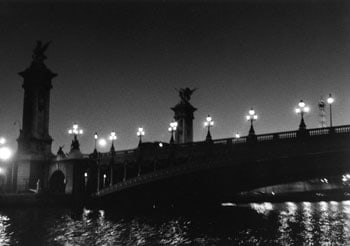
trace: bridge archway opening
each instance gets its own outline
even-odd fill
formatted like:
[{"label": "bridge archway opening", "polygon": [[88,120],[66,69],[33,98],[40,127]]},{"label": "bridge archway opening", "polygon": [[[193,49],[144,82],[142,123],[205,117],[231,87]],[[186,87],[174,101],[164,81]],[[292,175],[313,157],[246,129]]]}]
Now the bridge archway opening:
[{"label": "bridge archway opening", "polygon": [[60,194],[61,194],[65,193],[65,177],[62,171],[58,170],[52,174],[50,179],[49,182],[49,190],[51,193]]}]

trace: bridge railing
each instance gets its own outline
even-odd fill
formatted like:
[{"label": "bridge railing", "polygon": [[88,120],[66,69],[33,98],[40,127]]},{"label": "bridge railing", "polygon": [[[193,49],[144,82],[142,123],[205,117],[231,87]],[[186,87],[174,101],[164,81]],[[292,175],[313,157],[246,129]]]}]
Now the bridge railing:
[{"label": "bridge railing", "polygon": [[[123,156],[123,157],[127,156],[131,156],[135,154],[137,150],[136,149],[132,149],[130,150],[125,150],[115,151],[115,157],[118,158],[118,156]],[[111,156],[111,152],[103,152],[105,153],[101,152],[101,154],[99,151],[98,155],[99,153],[99,158],[103,159],[106,158],[110,158]]]},{"label": "bridge railing", "polygon": [[349,134],[350,132],[350,125],[348,125],[346,126],[338,127],[334,128],[335,132],[336,133],[341,134],[345,134],[343,133]]},{"label": "bridge railing", "polygon": [[[330,134],[334,133],[335,134],[350,134],[350,125],[344,125],[346,126],[341,126],[330,128],[331,127],[323,128],[317,128],[307,129],[306,131],[306,135],[313,136],[317,136]],[[293,130],[295,131],[275,132],[277,133],[260,134],[256,135],[256,140],[259,142],[269,141],[281,139],[290,139],[297,138],[298,136],[299,130]],[[229,138],[212,140],[213,144],[221,144],[226,143],[239,144],[248,142],[249,136],[243,136],[245,137],[235,138]]]}]

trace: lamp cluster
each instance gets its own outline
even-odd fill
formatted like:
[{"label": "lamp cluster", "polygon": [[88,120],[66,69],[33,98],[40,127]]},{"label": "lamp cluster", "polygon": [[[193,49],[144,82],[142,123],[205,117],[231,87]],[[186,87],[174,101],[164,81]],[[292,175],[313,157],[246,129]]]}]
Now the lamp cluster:
[{"label": "lamp cluster", "polygon": [[70,134],[72,134],[76,136],[79,135],[83,134],[83,130],[81,128],[80,130],[78,124],[74,123],[72,129],[69,129],[68,132]]},{"label": "lamp cluster", "polygon": [[117,138],[115,131],[112,131],[110,134],[109,138],[112,142],[116,140]]},{"label": "lamp cluster", "polygon": [[140,146],[142,142],[142,138],[145,134],[145,132],[143,128],[144,127],[139,127],[137,131],[137,135],[139,138],[139,142]]},{"label": "lamp cluster", "polygon": [[172,121],[169,125],[168,131],[172,134],[171,135],[170,143],[174,143],[174,133],[177,129],[178,123],[176,121]]},{"label": "lamp cluster", "polygon": [[255,111],[252,107],[249,111],[247,116],[246,117],[247,120],[252,122],[258,119],[258,115],[256,115]]},{"label": "lamp cluster", "polygon": [[214,121],[213,121],[211,116],[209,114],[206,118],[206,121],[204,122],[204,126],[207,127],[208,130],[207,131],[206,141],[211,141],[212,139],[210,132],[210,127],[214,126]]},{"label": "lamp cluster", "polygon": [[145,135],[145,132],[143,128],[141,126],[139,129],[138,127],[137,136],[139,136],[140,138]]},{"label": "lamp cluster", "polygon": [[310,110],[311,109],[307,106],[306,105],[304,101],[302,100],[300,100],[299,104],[298,102],[298,106],[299,107],[295,108],[295,112],[298,114],[301,114],[303,116],[304,113],[308,113]]},{"label": "lamp cluster", "polygon": [[204,123],[205,126],[209,128],[212,126],[214,126],[214,121],[212,121],[212,118],[209,114],[206,118],[206,121]]}]

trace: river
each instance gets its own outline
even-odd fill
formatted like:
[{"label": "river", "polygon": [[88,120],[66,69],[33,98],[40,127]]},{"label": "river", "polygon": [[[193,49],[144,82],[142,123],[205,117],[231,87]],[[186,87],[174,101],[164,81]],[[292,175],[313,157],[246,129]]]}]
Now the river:
[{"label": "river", "polygon": [[242,205],[238,206],[230,204],[219,209],[199,210],[188,212],[171,210],[165,211],[156,210],[140,214],[127,213],[119,211],[117,207],[112,210],[90,210],[85,208],[76,210],[65,208],[14,208],[0,209],[0,245],[350,245],[350,201],[332,202],[306,202],[296,203],[290,202],[275,204],[267,203]]}]

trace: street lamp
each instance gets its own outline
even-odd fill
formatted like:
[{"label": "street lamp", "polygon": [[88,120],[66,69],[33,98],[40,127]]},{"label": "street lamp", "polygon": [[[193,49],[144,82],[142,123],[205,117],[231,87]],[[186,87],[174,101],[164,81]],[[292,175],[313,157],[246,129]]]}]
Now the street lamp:
[{"label": "street lamp", "polygon": [[84,172],[84,179],[85,191],[87,187],[88,176],[88,173],[86,172]]},{"label": "street lamp", "polygon": [[304,121],[304,113],[308,113],[310,110],[311,109],[307,106],[306,106],[305,102],[302,101],[304,100],[300,100],[300,103],[299,101],[298,106],[295,110],[296,113],[301,115],[301,121],[299,126],[299,130],[304,130],[306,129],[306,125]]},{"label": "street lamp", "polygon": [[[5,166],[5,162],[9,160],[12,156],[12,150],[6,146],[3,145],[6,143],[6,139],[2,137],[0,139],[0,159],[1,163],[0,168],[0,187],[2,190],[4,183],[5,185],[5,180],[6,170],[10,168],[7,166]],[[13,165],[12,167],[12,173],[13,171]]]},{"label": "street lamp", "polygon": [[174,142],[174,132],[176,131],[178,124],[176,121],[172,121],[169,125],[168,131],[171,133],[171,137],[170,142],[172,145]]},{"label": "street lamp", "polygon": [[329,94],[329,97],[327,99],[327,103],[329,104],[330,112],[330,127],[333,127],[332,118],[332,105],[334,102],[335,101],[331,94]]},{"label": "street lamp", "polygon": [[10,159],[12,155],[12,153],[11,149],[5,146],[1,147],[0,148],[0,160],[2,161],[6,161]]},{"label": "street lamp", "polygon": [[6,161],[10,159],[12,155],[12,153],[11,149],[6,146],[2,146],[6,143],[6,139],[3,137],[1,137],[0,140],[0,160],[2,161]]},{"label": "street lamp", "polygon": [[145,132],[143,128],[141,127],[139,127],[137,133],[138,138],[139,136],[139,146],[142,142],[142,138],[145,134]]},{"label": "street lamp", "polygon": [[107,145],[107,143],[106,139],[102,138],[101,137],[98,141],[98,145],[103,148]]},{"label": "street lamp", "polygon": [[98,135],[96,131],[94,135],[94,141],[95,149],[97,152],[97,145]]},{"label": "street lamp", "polygon": [[206,141],[211,141],[212,139],[210,132],[210,127],[214,126],[214,121],[212,121],[212,118],[209,114],[206,118],[206,121],[204,122],[204,126],[207,127],[207,132]]},{"label": "street lamp", "polygon": [[240,138],[240,134],[237,132],[237,134],[236,132],[234,136],[236,139]]},{"label": "street lamp", "polygon": [[250,121],[250,125],[249,136],[255,135],[255,131],[253,126],[253,122],[257,120],[258,118],[258,116],[253,108],[252,108],[248,111],[248,115],[246,117],[247,121]]},{"label": "street lamp", "polygon": [[111,147],[111,151],[115,151],[114,144],[114,142],[117,138],[115,131],[112,131],[110,134],[109,138],[112,142]]},{"label": "street lamp", "polygon": [[105,174],[103,174],[103,187],[106,187],[106,181],[107,175]]}]

